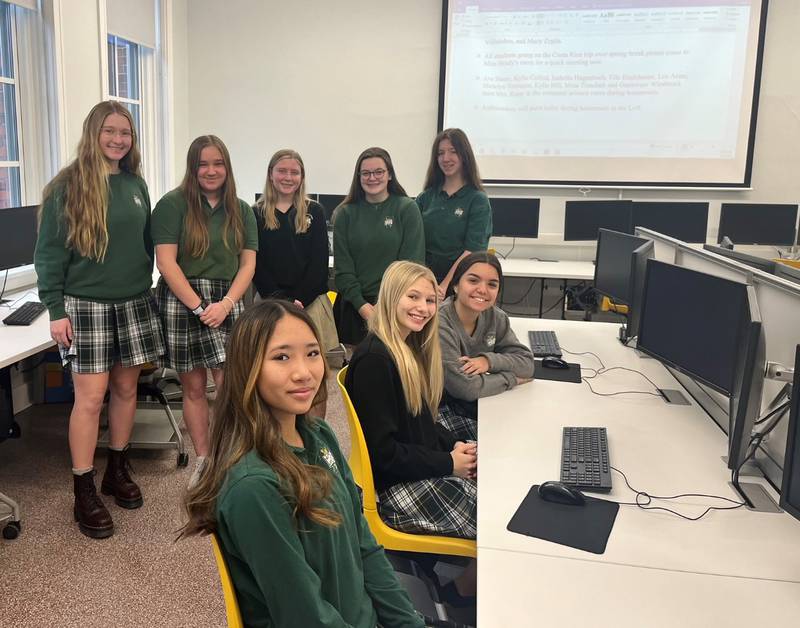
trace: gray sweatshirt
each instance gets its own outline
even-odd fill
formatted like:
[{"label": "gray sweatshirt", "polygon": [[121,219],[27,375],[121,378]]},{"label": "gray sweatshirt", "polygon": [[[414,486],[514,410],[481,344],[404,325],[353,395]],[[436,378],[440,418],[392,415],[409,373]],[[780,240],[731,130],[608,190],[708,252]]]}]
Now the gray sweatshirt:
[{"label": "gray sweatshirt", "polygon": [[[533,375],[534,365],[533,355],[528,347],[519,342],[511,328],[509,318],[500,308],[494,307],[480,314],[474,333],[470,336],[466,332],[458,317],[452,297],[448,297],[440,306],[440,328],[439,332],[444,365],[445,389],[450,396],[466,401],[473,401],[479,398],[498,394],[515,386],[517,377],[530,379]],[[479,375],[468,375],[462,372],[459,359],[463,356],[472,357],[485,356],[489,362],[489,372]]]}]

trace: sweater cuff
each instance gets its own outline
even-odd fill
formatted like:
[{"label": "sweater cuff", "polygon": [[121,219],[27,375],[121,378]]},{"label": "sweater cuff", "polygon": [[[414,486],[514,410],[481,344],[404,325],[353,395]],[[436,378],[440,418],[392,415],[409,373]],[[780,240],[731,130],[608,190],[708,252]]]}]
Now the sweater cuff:
[{"label": "sweater cuff", "polygon": [[440,452],[441,458],[436,460],[436,469],[439,477],[443,477],[452,475],[453,471],[453,459],[449,452]]},{"label": "sweater cuff", "polygon": [[52,306],[48,306],[48,311],[51,322],[60,319],[67,318],[67,316],[63,302]]},{"label": "sweater cuff", "polygon": [[509,371],[501,371],[499,374],[506,380],[507,386],[507,391],[515,387],[517,383],[517,379],[515,374]]}]

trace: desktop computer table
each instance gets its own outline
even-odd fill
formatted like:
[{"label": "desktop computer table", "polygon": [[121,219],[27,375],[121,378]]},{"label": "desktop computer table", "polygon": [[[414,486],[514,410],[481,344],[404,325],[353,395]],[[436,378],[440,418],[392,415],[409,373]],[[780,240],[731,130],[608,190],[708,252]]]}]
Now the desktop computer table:
[{"label": "desktop computer table", "polygon": [[[661,626],[743,626],[748,618],[763,625],[792,625],[800,615],[800,523],[786,514],[755,513],[744,509],[713,511],[695,523],[669,513],[621,505],[604,554],[598,555],[507,531],[506,526],[532,485],[559,478],[562,426],[606,426],[612,465],[625,473],[633,487],[654,495],[701,493],[739,499],[728,483],[731,474],[720,457],[727,453],[727,437],[689,396],[690,405],[667,404],[661,397],[644,394],[595,396],[586,384],[537,380],[479,402],[478,547],[478,621],[480,626],[526,625]],[[514,318],[511,323],[519,339],[527,339],[529,329],[554,329],[567,361],[580,363],[589,377],[600,364],[594,356],[567,353],[594,352],[607,367],[621,366],[645,373],[659,388],[682,389],[664,366],[617,341],[618,324]],[[643,376],[618,369],[589,380],[598,393],[656,390]],[[691,516],[699,515],[707,505],[727,506],[732,504],[706,498],[685,498],[658,504]],[[614,472],[612,493],[596,497],[622,502],[635,501],[620,474]]]}]

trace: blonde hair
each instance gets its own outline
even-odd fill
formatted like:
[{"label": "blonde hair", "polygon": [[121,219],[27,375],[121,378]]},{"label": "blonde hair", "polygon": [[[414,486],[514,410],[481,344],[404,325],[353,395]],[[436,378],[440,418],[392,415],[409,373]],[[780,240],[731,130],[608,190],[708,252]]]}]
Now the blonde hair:
[{"label": "blonde hair", "polygon": [[202,204],[202,192],[198,179],[198,172],[202,150],[207,147],[216,147],[222,156],[226,173],[221,196],[225,213],[226,214],[222,234],[224,246],[231,250],[228,237],[229,231],[233,231],[234,237],[235,252],[239,253],[244,246],[245,238],[245,231],[229,153],[221,139],[213,135],[205,135],[197,138],[191,143],[187,155],[187,168],[182,182],[179,188],[187,201],[187,211],[185,219],[185,241],[189,254],[196,258],[204,257],[209,248],[208,219]]},{"label": "blonde hair", "polygon": [[[239,460],[252,450],[275,471],[285,490],[283,494],[292,506],[295,520],[305,517],[317,524],[330,527],[338,525],[341,519],[338,513],[325,506],[332,489],[330,473],[321,467],[304,463],[292,452],[283,439],[280,425],[259,393],[257,386],[269,342],[278,322],[288,315],[307,323],[319,343],[319,334],[306,311],[288,302],[269,299],[244,310],[234,325],[227,346],[227,359],[224,366],[224,378],[215,403],[216,419],[211,423],[210,450],[207,466],[196,486],[189,490],[184,499],[184,507],[189,519],[180,531],[180,537],[216,531],[216,513],[217,501],[229,471]],[[317,405],[326,399],[327,366],[322,358],[324,372],[312,404]],[[306,416],[306,422],[312,423],[317,420]]]},{"label": "blonde hair", "polygon": [[107,117],[112,114],[119,114],[127,119],[131,130],[131,148],[118,164],[121,171],[140,176],[140,165],[141,159],[137,143],[136,130],[130,112],[117,101],[103,101],[94,106],[84,121],[81,137],[78,144],[76,158],[59,172],[45,187],[42,194],[42,205],[37,212],[40,224],[43,204],[52,194],[63,194],[63,218],[66,224],[66,244],[77,251],[80,255],[100,262],[104,260],[108,246],[108,234],[107,221],[109,170],[108,162],[102,152],[99,142],[100,132]]},{"label": "blonde hair", "polygon": [[276,216],[276,207],[278,199],[278,193],[273,186],[271,178],[272,172],[277,163],[284,159],[293,159],[297,161],[301,170],[301,179],[300,184],[293,197],[292,204],[296,208],[295,227],[295,233],[305,233],[309,226],[307,220],[309,200],[306,195],[305,184],[305,170],[302,158],[296,151],[289,149],[281,149],[274,154],[269,162],[264,190],[256,205],[262,215],[266,229],[275,230],[279,228],[279,223]]},{"label": "blonde hair", "polygon": [[444,385],[444,378],[438,328],[438,306],[430,320],[420,332],[412,332],[404,339],[397,313],[397,305],[410,286],[421,278],[429,281],[435,293],[437,285],[434,275],[428,268],[410,261],[395,261],[387,268],[382,280],[374,313],[369,322],[369,329],[383,341],[393,358],[399,373],[407,406],[410,412],[415,415],[420,414],[424,404],[436,416]]}]

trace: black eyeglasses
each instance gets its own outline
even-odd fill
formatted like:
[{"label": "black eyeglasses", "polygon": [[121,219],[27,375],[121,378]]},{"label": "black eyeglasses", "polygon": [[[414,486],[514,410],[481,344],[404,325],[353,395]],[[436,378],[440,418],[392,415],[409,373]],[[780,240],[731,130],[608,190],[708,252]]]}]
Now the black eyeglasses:
[{"label": "black eyeglasses", "polygon": [[378,179],[382,179],[388,170],[379,168],[371,171],[367,170],[363,170],[358,173],[362,179],[368,179],[373,178]]}]

